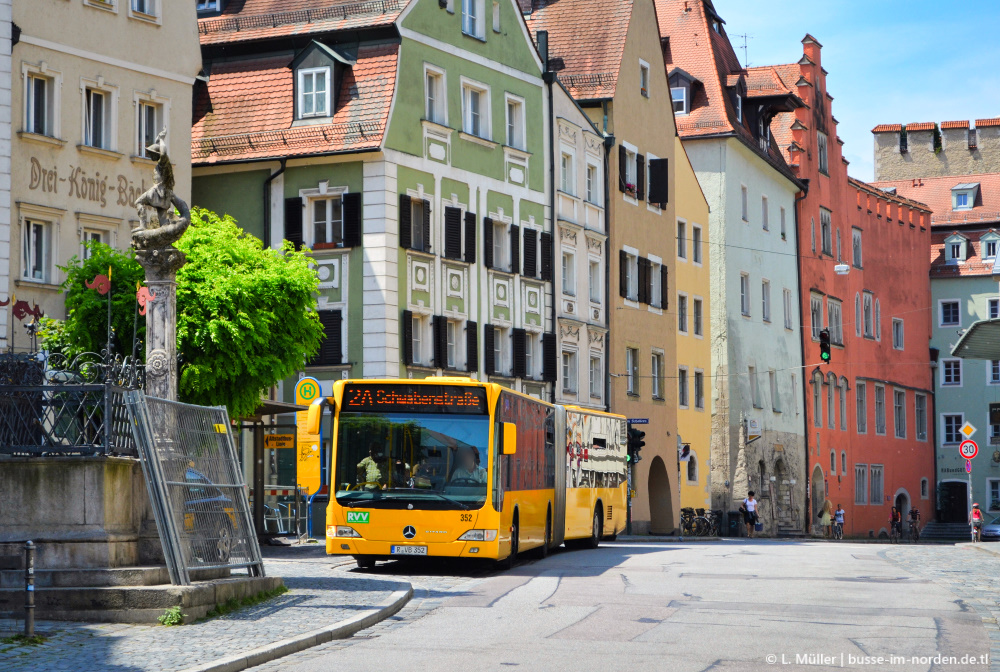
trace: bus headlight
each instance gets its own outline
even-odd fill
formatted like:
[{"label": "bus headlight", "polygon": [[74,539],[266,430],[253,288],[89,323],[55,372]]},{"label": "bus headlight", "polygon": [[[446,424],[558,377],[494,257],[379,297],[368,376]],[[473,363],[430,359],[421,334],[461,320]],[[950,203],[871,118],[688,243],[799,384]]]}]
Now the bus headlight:
[{"label": "bus headlight", "polygon": [[484,541],[488,542],[496,540],[497,534],[497,530],[490,530],[474,529],[468,531],[459,537],[459,540],[466,541]]},{"label": "bus headlight", "polygon": [[336,537],[346,537],[361,538],[361,535],[350,526],[336,526]]}]

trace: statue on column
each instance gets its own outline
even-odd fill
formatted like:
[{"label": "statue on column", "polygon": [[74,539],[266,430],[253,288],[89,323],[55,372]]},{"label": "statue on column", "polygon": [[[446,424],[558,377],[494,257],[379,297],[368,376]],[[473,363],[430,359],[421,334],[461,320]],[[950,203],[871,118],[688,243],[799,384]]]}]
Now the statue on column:
[{"label": "statue on column", "polygon": [[175,185],[172,166],[167,151],[165,128],[147,150],[155,162],[152,187],[135,201],[140,223],[132,232],[132,243],[138,263],[145,269],[146,283],[155,299],[148,303],[146,314],[146,393],[152,396],[177,401],[176,304],[176,272],[186,261],[185,255],[173,246],[190,224],[190,208],[173,191]]}]

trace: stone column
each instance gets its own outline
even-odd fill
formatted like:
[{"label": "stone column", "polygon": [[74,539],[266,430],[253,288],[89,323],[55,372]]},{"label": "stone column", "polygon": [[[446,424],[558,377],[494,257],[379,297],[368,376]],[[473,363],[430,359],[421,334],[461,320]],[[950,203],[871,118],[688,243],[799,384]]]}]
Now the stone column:
[{"label": "stone column", "polygon": [[176,337],[176,271],[186,262],[183,253],[172,247],[152,250],[137,250],[136,255],[146,274],[146,282],[152,298],[147,304],[146,315],[146,378],[145,393],[150,396],[175,401],[178,397]]}]

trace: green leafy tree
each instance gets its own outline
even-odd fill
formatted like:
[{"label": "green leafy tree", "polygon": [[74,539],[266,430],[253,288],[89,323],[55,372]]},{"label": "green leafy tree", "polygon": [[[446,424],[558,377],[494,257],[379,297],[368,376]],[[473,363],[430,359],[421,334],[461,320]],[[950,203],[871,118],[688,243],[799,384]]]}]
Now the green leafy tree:
[{"label": "green leafy tree", "polygon": [[314,270],[309,267],[309,257],[285,241],[281,252],[264,248],[260,240],[243,232],[230,216],[221,217],[205,209],[193,208],[191,225],[176,246],[187,255],[187,263],[177,272],[178,345],[182,363],[179,385],[182,400],[205,405],[226,404],[232,417],[249,416],[257,409],[262,391],[297,371],[317,352],[324,333],[315,310],[318,279]]},{"label": "green leafy tree", "polygon": [[[317,351],[324,334],[316,312],[317,274],[309,267],[309,257],[286,241],[281,251],[264,248],[260,240],[242,231],[230,216],[221,217],[205,209],[193,208],[191,225],[176,246],[187,255],[187,262],[177,273],[177,335],[180,364],[179,396],[184,402],[208,405],[226,405],[232,418],[253,415],[264,390],[299,370]],[[71,355],[87,351],[100,352],[106,342],[107,298],[84,284],[112,268],[112,324],[116,334],[115,350],[120,354],[130,354],[137,282],[145,277],[132,251],[122,252],[103,244],[91,244],[89,258],[82,260],[74,257],[63,270],[68,274],[64,286],[68,316],[64,323],[49,319],[42,322],[39,337],[43,347]],[[145,317],[139,317],[140,359],[145,357]]]}]

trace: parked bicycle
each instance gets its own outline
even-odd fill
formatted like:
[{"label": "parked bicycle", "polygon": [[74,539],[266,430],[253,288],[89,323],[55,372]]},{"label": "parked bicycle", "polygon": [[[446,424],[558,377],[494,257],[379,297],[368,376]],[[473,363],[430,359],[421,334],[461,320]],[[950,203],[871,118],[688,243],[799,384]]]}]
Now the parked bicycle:
[{"label": "parked bicycle", "polygon": [[698,535],[698,520],[695,514],[694,508],[690,507],[683,507],[681,510],[680,535],[694,536]]},{"label": "parked bicycle", "polygon": [[684,507],[681,511],[681,535],[696,536],[721,536],[723,511],[719,510],[706,511],[702,508]]}]

